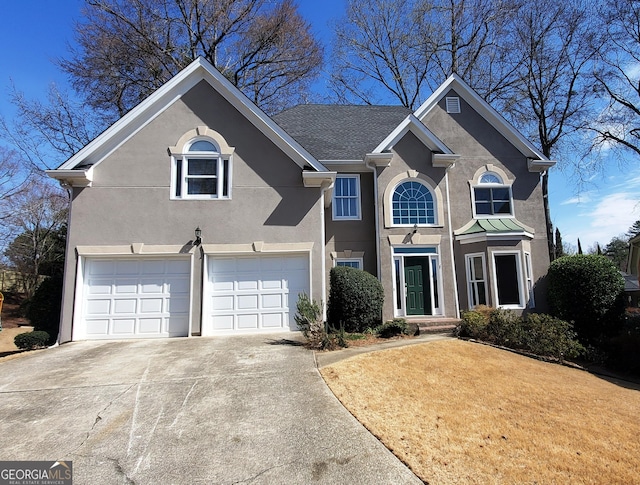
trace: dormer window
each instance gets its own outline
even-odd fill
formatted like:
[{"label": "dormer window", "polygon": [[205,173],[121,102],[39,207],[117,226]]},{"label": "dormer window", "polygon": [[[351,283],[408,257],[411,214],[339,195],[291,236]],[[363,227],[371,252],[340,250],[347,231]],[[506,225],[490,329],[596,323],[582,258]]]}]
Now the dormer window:
[{"label": "dormer window", "polygon": [[491,216],[513,216],[511,187],[504,184],[502,178],[497,173],[491,172],[486,172],[481,175],[478,181],[478,185],[473,188],[474,202],[474,214],[476,217]]},{"label": "dormer window", "polygon": [[174,159],[172,191],[173,198],[188,199],[230,199],[230,156],[223,155],[219,147],[213,140],[206,138],[199,138],[188,142],[185,146],[182,154],[174,155]]}]

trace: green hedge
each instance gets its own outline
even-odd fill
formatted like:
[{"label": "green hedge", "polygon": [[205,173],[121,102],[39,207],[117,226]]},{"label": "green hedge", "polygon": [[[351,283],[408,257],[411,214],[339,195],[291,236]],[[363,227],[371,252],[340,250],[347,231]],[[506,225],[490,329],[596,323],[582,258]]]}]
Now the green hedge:
[{"label": "green hedge", "polygon": [[584,349],[577,339],[572,324],[549,315],[541,314],[531,314],[521,317],[509,310],[495,309],[489,312],[485,311],[468,311],[462,313],[462,322],[459,328],[459,335],[514,349],[527,351],[537,355],[561,359],[574,358],[582,354]]},{"label": "green hedge", "polygon": [[27,350],[31,350],[41,348],[45,348],[47,344],[50,339],[50,335],[44,331],[33,331],[19,334],[14,338],[14,342],[16,346],[20,349]]},{"label": "green hedge", "polygon": [[381,319],[384,296],[382,285],[374,276],[362,270],[343,266],[338,266],[331,269],[330,274],[330,289],[327,313],[328,322],[334,328],[342,328],[347,332],[361,332],[368,328],[373,328],[381,324]]},{"label": "green hedge", "polygon": [[605,256],[593,255],[575,255],[558,258],[550,266],[547,277],[548,285],[548,300],[551,314],[564,320],[573,322],[579,337],[585,343],[597,343],[600,339],[612,336],[619,332],[623,322],[625,305],[624,292],[624,280],[617,267]]}]

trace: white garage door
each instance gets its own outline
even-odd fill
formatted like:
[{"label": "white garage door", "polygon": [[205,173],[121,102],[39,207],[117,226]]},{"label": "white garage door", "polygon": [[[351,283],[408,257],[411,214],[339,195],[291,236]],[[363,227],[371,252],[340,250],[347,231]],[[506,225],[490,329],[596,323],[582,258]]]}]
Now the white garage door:
[{"label": "white garage door", "polygon": [[109,339],[187,336],[189,319],[190,259],[151,259],[133,258],[113,259],[92,259],[88,258],[85,263],[82,320],[79,328],[74,333],[74,339]]},{"label": "white garage door", "polygon": [[203,330],[203,334],[247,333],[265,331],[279,331],[297,329],[294,318],[298,294],[304,292],[309,294],[309,255],[267,256],[225,257],[209,257],[208,262],[207,316]]}]

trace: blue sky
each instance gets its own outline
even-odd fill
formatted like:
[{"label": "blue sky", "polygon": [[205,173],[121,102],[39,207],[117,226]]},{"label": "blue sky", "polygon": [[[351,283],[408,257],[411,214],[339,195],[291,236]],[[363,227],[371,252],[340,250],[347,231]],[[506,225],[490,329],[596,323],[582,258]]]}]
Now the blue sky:
[{"label": "blue sky", "polygon": [[[68,44],[72,42],[72,30],[74,21],[79,18],[82,0],[22,0],[0,2],[0,18],[4,19],[0,35],[0,115],[11,118],[13,111],[8,101],[9,88],[12,82],[28,97],[43,97],[50,83],[66,86],[66,80],[51,61],[66,54]],[[550,181],[550,199],[552,220],[561,230],[564,241],[575,245],[579,237],[585,249],[599,242],[603,247],[614,237],[625,232],[640,216],[640,165],[631,155],[623,170],[615,162],[607,163],[602,173],[592,178],[589,184],[578,193],[573,178],[559,169],[552,169]],[[325,43],[329,54],[330,31],[328,22],[342,15],[344,8],[344,0],[298,0],[301,12],[311,23],[315,32]]]}]

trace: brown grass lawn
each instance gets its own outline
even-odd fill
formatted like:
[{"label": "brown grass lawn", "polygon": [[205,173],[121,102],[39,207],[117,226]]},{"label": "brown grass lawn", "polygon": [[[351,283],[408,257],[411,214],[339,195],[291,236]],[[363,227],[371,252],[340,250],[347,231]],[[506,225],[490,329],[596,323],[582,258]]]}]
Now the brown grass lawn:
[{"label": "brown grass lawn", "polygon": [[424,481],[431,484],[469,483],[490,484],[573,484],[579,483],[626,484],[640,483],[640,392],[611,383],[580,370],[542,362],[484,345],[455,340],[447,340],[364,354],[323,368],[321,372],[329,386],[346,408]]}]

